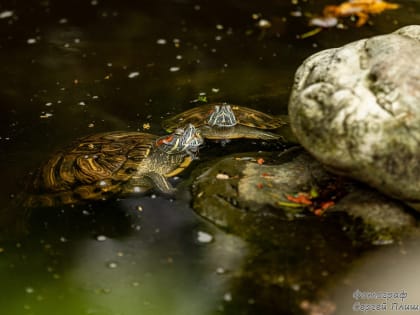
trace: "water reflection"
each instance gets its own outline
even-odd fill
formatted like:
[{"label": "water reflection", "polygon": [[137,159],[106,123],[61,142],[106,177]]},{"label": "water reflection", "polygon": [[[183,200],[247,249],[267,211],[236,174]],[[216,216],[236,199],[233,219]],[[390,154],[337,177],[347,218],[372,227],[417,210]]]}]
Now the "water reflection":
[{"label": "water reflection", "polygon": [[[0,166],[2,176],[0,202],[2,215],[13,214],[25,222],[29,219],[10,205],[9,194],[19,195],[30,173],[55,150],[84,135],[113,130],[143,130],[143,123],[150,123],[150,133],[162,133],[160,122],[162,118],[189,108],[200,93],[205,93],[210,101],[229,101],[276,114],[285,114],[289,92],[296,68],[304,58],[321,49],[338,46],[355,39],[392,31],[404,25],[418,23],[420,1],[401,2],[403,9],[372,19],[373,23],[362,28],[332,29],[303,40],[297,36],[308,31],[305,12],[321,12],[321,6],[331,1],[268,1],[262,4],[233,0],[223,2],[193,1],[144,1],[123,3],[110,0],[74,1],[68,2],[31,0],[24,3],[3,1],[0,11],[13,11],[13,16],[0,19],[0,51],[1,65]],[[175,201],[159,198],[144,197],[74,208],[38,209],[31,213],[27,234],[0,242],[1,313],[10,314],[76,314],[211,314],[219,313],[270,314],[299,312],[297,299],[311,297],[310,289],[300,293],[299,284],[313,289],[335,279],[328,274],[315,274],[331,264],[344,272],[351,262],[340,256],[340,246],[352,246],[333,235],[330,242],[322,225],[306,229],[298,224],[278,234],[282,241],[265,240],[261,243],[253,243],[222,231],[197,217],[189,207],[188,198]],[[201,153],[204,161],[245,147],[242,143],[224,148],[210,145]],[[254,14],[271,21],[273,27],[264,31],[257,27]],[[210,243],[198,242],[199,231],[212,235]],[[302,16],[291,16],[299,10]],[[259,149],[252,143],[248,148]]]}]

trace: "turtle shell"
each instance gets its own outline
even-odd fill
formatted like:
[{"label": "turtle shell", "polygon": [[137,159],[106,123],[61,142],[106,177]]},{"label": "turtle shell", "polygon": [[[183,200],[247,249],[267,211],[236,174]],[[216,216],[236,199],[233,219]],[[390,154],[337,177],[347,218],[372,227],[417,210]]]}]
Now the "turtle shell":
[{"label": "turtle shell", "polygon": [[182,125],[190,123],[198,127],[200,127],[207,124],[208,119],[215,110],[215,106],[230,105],[231,108],[235,116],[237,124],[259,129],[276,129],[286,124],[282,118],[270,115],[247,107],[222,103],[212,103],[195,107],[165,120],[162,123],[163,128],[168,132],[172,132]]},{"label": "turtle shell", "polygon": [[[34,193],[39,194],[38,202],[42,205],[64,204],[74,202],[79,199],[90,200],[104,199],[107,194],[113,194],[121,192],[124,184],[136,173],[137,168],[150,153],[152,149],[157,136],[148,133],[132,132],[121,132],[117,131],[97,134],[82,138],[66,149],[58,152],[41,167],[35,177],[33,185]],[[59,199],[56,203],[53,199]]]}]

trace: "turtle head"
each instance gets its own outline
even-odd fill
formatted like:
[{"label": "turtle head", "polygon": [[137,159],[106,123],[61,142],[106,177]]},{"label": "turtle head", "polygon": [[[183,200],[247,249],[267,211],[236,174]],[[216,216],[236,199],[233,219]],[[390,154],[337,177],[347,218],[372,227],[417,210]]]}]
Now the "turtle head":
[{"label": "turtle head", "polygon": [[211,111],[207,121],[207,124],[211,126],[222,127],[232,127],[236,125],[237,121],[232,109],[230,105],[225,103],[220,104],[222,105],[215,105],[212,111]]},{"label": "turtle head", "polygon": [[156,144],[157,147],[166,153],[170,154],[185,153],[189,154],[190,156],[194,158],[199,148],[204,142],[204,140],[201,135],[200,131],[191,124],[189,124],[184,128],[179,128],[175,130],[172,134],[157,139]]}]

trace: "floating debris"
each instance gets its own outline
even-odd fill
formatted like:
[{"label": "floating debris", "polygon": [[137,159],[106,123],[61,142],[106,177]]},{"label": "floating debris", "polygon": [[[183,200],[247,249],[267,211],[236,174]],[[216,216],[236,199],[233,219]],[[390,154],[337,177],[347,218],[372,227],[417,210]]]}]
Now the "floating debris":
[{"label": "floating debris", "polygon": [[229,292],[228,292],[224,294],[223,299],[225,302],[231,302],[232,300],[232,294]]},{"label": "floating debris", "polygon": [[27,40],[27,44],[34,44],[38,41],[37,40],[36,38],[30,38],[28,39]]},{"label": "floating debris", "polygon": [[46,119],[51,117],[54,115],[51,113],[44,113],[39,116],[41,119]]},{"label": "floating debris", "polygon": [[360,27],[366,24],[370,15],[375,14],[379,14],[386,10],[392,10],[397,9],[401,6],[395,3],[392,3],[380,0],[350,0],[337,5],[328,5],[324,7],[322,17],[316,17],[310,20],[310,25],[315,25],[321,27],[328,28],[333,27],[337,25],[337,19],[334,20],[334,18],[339,18],[351,16],[356,16],[357,18],[356,26]]},{"label": "floating debris", "polygon": [[118,263],[113,261],[111,261],[107,263],[107,267],[111,269],[116,269],[118,267]]},{"label": "floating debris", "polygon": [[225,180],[229,179],[230,177],[229,175],[221,173],[219,173],[216,175],[216,179]]},{"label": "floating debris", "polygon": [[260,19],[257,24],[257,26],[261,29],[266,29],[271,28],[272,25],[271,22],[265,19]]},{"label": "floating debris", "polygon": [[12,17],[14,14],[14,12],[9,10],[5,10],[7,11],[0,12],[0,19],[3,19]]},{"label": "floating debris", "polygon": [[149,130],[151,127],[150,123],[144,123],[142,126],[143,129],[145,130]]},{"label": "floating debris", "polygon": [[176,72],[180,70],[180,67],[174,66],[175,67],[170,67],[169,70],[171,72]]},{"label": "floating debris", "polygon": [[102,241],[100,242],[105,241],[107,240],[107,237],[104,235],[98,235],[96,238],[97,241]]},{"label": "floating debris", "polygon": [[[315,35],[322,31],[322,28],[325,26],[321,26],[321,27],[316,28],[312,30],[302,34],[298,36],[298,38],[303,39],[314,36]],[[312,24],[310,25],[314,25],[316,24]]]},{"label": "floating debris", "polygon": [[34,288],[30,287],[26,287],[25,290],[26,293],[31,294],[35,292]]},{"label": "floating debris", "polygon": [[128,78],[131,78],[129,79],[137,77],[141,74],[138,72],[131,72],[128,76]]},{"label": "floating debris", "polygon": [[197,234],[197,241],[200,243],[209,243],[213,241],[213,236],[210,234],[202,231],[198,231]]},{"label": "floating debris", "polygon": [[159,39],[155,42],[159,45],[163,45],[167,44],[167,40],[162,38],[160,39]]},{"label": "floating debris", "polygon": [[225,274],[226,270],[224,268],[220,267],[219,266],[216,270],[216,273],[220,275],[223,274]]}]

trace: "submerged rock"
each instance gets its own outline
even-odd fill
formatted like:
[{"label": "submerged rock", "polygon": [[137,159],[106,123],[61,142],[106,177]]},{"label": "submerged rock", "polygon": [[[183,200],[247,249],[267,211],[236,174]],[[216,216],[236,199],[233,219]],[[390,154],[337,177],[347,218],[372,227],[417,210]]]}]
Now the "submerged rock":
[{"label": "submerged rock", "polygon": [[420,26],[413,25],[398,30],[390,34],[357,41],[339,48],[324,50],[308,58],[297,71],[294,85],[289,104],[289,110],[291,126],[299,141],[308,151],[333,172],[360,180],[393,197],[403,201],[420,211],[420,123]]},{"label": "submerged rock", "polygon": [[[225,157],[195,172],[196,179],[193,184],[193,208],[199,214],[219,226],[246,239],[273,244],[280,244],[289,238],[285,232],[290,228],[290,221],[297,221],[309,231],[309,225],[313,226],[326,218],[331,219],[339,231],[345,230],[350,238],[363,243],[384,244],[391,243],[415,226],[415,220],[402,203],[393,200],[367,187],[328,172],[322,165],[301,148],[297,147],[282,152],[239,154]],[[320,209],[326,212],[322,215],[316,211]],[[323,209],[324,203],[332,207]]]}]

